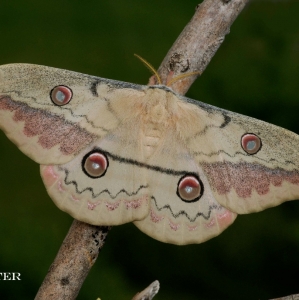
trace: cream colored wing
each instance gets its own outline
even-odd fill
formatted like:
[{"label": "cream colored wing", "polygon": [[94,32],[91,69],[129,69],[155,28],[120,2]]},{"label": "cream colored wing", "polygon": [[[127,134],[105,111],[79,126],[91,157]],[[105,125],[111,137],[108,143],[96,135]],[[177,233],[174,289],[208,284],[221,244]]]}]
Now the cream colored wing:
[{"label": "cream colored wing", "polygon": [[0,126],[25,154],[41,164],[41,174],[49,194],[58,206],[78,220],[97,225],[115,225],[133,221],[144,232],[161,241],[177,244],[200,243],[220,233],[235,220],[237,213],[247,213],[261,210],[288,200],[299,198],[299,137],[295,134],[273,125],[179,96],[164,86],[140,86],[42,66],[17,64],[0,66]]},{"label": "cream colored wing", "polygon": [[202,169],[207,178],[216,200],[222,205],[232,211],[241,214],[260,211],[266,208],[278,205],[282,202],[299,198],[299,136],[292,132],[274,125],[252,118],[224,110],[196,101],[184,98],[188,103],[192,104],[198,116],[199,121],[194,124],[194,128],[184,141],[188,146],[191,154]]},{"label": "cream colored wing", "polygon": [[[26,154],[41,165],[41,173],[46,187],[50,195],[59,208],[69,213],[75,218],[92,224],[111,225],[116,225],[143,218],[148,214],[148,187],[144,169],[124,163],[123,159],[142,161],[143,155],[138,136],[142,127],[139,116],[140,112],[138,108],[143,102],[145,93],[142,86],[99,78],[70,71],[35,65],[15,64],[0,66],[0,126],[11,140]],[[110,151],[116,155],[109,155]]]},{"label": "cream colored wing", "polygon": [[144,220],[136,221],[134,223],[138,228],[155,239],[165,242],[181,245],[195,243],[201,243],[219,234],[229,226],[235,219],[237,215],[220,205],[215,198],[212,191],[207,177],[204,173],[202,167],[195,161],[179,136],[172,130],[168,129],[167,133],[149,160],[147,165],[143,167],[147,169],[150,198],[150,212]]},{"label": "cream colored wing", "polygon": [[[215,200],[202,169],[192,157],[183,142],[171,120],[173,112],[177,111],[176,100],[171,92],[156,87],[150,88],[144,87],[145,98],[132,100],[124,98],[123,93],[118,96],[123,101],[107,100],[110,109],[117,118],[121,120],[119,126],[83,149],[73,160],[61,165],[42,165],[41,174],[49,194],[58,207],[67,212],[77,219],[94,225],[117,225],[132,221],[144,232],[161,241],[178,244],[200,243],[218,234],[234,221],[236,214],[231,212],[224,208]],[[197,180],[202,188],[200,195],[190,200],[179,194],[179,189],[184,190],[189,178]],[[173,106],[168,116],[166,106]],[[159,105],[166,101],[167,105]],[[173,101],[169,102],[169,96]]]},{"label": "cream colored wing", "polygon": [[149,167],[150,213],[145,220],[134,222],[140,229],[158,240],[177,244],[198,243],[208,239],[218,234],[234,221],[236,213],[240,214],[254,212],[278,205],[282,202],[299,198],[299,136],[282,128],[248,117],[214,107],[209,105],[176,95],[176,107],[173,111],[172,117],[176,121],[163,137],[163,141],[152,155],[148,163]]},{"label": "cream colored wing", "polygon": [[44,164],[60,164],[71,160],[84,149],[103,137],[119,126],[123,118],[129,118],[134,114],[132,108],[144,94],[141,90],[141,86],[133,85],[69,71],[44,66],[25,64],[13,64],[0,66],[0,127],[13,142],[27,155],[37,162]]},{"label": "cream colored wing", "polygon": [[124,124],[112,133],[107,135],[101,140],[93,144],[86,148],[70,162],[62,165],[41,165],[41,175],[50,196],[57,206],[62,210],[67,212],[75,218],[86,223],[97,225],[117,225],[136,220],[143,219],[149,212],[149,185],[147,179],[146,169],[139,166],[132,162],[142,161],[142,149],[139,137],[140,133],[140,124],[138,119]]}]

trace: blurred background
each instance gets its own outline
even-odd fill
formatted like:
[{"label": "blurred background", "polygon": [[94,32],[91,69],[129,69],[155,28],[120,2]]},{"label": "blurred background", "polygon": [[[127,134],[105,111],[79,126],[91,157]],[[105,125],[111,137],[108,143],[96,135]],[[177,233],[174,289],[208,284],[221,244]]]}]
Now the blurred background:
[{"label": "blurred background", "polygon": [[[162,288],[155,299],[211,300],[216,299],[267,299],[299,293],[299,202],[293,201],[257,214],[239,216],[233,225],[218,237],[200,245],[178,246],[161,243],[143,234],[132,224],[115,227],[110,232],[106,243],[95,265],[84,283],[78,299],[130,299],[154,280],[159,279]],[[21,62],[46,65],[124,81],[146,84],[150,75],[147,70],[132,54],[137,53],[157,67],[172,44],[194,13],[198,0],[104,1],[95,0],[81,1],[55,0],[49,1],[27,0],[12,0],[0,2],[0,64]],[[204,73],[191,88],[186,96],[273,123],[299,133],[299,5],[298,1],[252,1],[233,24],[230,33]],[[58,209],[47,195],[39,174],[39,166],[24,155],[0,131],[0,188],[2,196],[0,202],[0,272],[21,272],[22,281],[0,281],[0,299],[33,299],[51,264],[72,222],[72,218]]]}]

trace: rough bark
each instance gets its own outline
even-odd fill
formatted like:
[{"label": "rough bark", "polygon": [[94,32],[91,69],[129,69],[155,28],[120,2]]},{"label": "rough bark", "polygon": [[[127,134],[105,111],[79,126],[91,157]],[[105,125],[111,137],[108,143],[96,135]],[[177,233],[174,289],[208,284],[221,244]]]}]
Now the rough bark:
[{"label": "rough bark", "polygon": [[[202,74],[205,69],[216,52],[225,39],[225,35],[229,33],[231,25],[242,10],[250,0],[205,0],[196,7],[196,11],[193,17],[179,36],[165,57],[158,70],[160,76],[163,84],[167,84],[171,70],[174,76],[195,72]],[[180,94],[184,95],[188,90],[192,84],[199,75],[195,74],[187,77],[174,83],[171,88]]]},{"label": "rough bark", "polygon": [[152,283],[145,289],[141,292],[137,293],[133,298],[132,300],[152,300],[154,296],[158,293],[160,286],[159,282],[157,280]]},{"label": "rough bark", "polygon": [[269,300],[299,300],[299,294],[296,294],[292,295],[284,297],[272,299]]},{"label": "rough bark", "polygon": [[35,298],[36,300],[49,299],[62,299],[67,300],[76,298],[85,279],[96,260],[100,251],[103,246],[110,227],[102,226],[95,226],[74,220],[67,235],[64,240],[58,253],[54,261],[50,267],[42,285],[41,286]]}]

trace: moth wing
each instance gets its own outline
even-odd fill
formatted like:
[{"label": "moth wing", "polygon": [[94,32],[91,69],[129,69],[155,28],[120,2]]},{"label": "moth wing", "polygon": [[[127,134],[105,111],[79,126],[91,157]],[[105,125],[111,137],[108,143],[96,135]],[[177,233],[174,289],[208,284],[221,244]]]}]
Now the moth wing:
[{"label": "moth wing", "polygon": [[[218,234],[234,221],[237,213],[247,213],[261,210],[299,197],[299,159],[298,155],[299,137],[293,133],[273,125],[189,99],[178,96],[178,113],[175,125],[167,131],[150,157],[145,159],[144,146],[139,144],[139,137],[143,124],[138,117],[145,101],[146,87],[139,86],[43,66],[17,64],[0,66],[0,126],[12,141],[16,143],[22,151],[37,162],[42,164],[41,173],[49,193],[58,206],[80,220],[93,224],[114,225],[136,220],[135,224],[146,233],[159,240],[178,244],[199,243]],[[95,150],[107,157],[108,167],[104,177],[92,178],[84,173],[84,158]],[[203,192],[196,201],[185,201],[178,191],[183,176],[190,176],[199,180]],[[58,86],[67,87],[72,94],[71,101],[63,106],[55,105],[51,99],[51,91]],[[253,153],[246,143],[248,135],[255,137],[259,149]]]},{"label": "moth wing", "polygon": [[[237,215],[220,205],[215,198],[210,187],[208,180],[201,167],[193,158],[181,139],[174,130],[168,129],[166,134],[157,148],[148,161],[147,172],[150,196],[149,209],[149,213],[145,219],[133,222],[137,227],[144,232],[154,238],[161,241],[180,245],[203,242],[219,234],[231,224],[235,219]],[[193,201],[186,201],[179,193],[179,185],[183,178],[196,175],[202,184],[202,195]]]},{"label": "moth wing", "polygon": [[[50,196],[54,202],[61,210],[65,211],[78,220],[91,224],[98,225],[117,225],[132,221],[143,219],[149,212],[149,186],[147,180],[147,170],[138,166],[137,162],[142,160],[142,148],[138,137],[140,134],[140,124],[137,120],[128,122],[85,149],[71,161],[62,165],[41,165],[41,175]],[[89,157],[90,153],[99,153],[105,157],[107,167],[103,176],[96,178],[89,176],[87,168],[85,166],[84,161]]]},{"label": "moth wing", "polygon": [[[138,91],[142,87],[65,70],[43,66],[26,64],[11,64],[0,66],[0,127],[13,142],[27,155],[37,162],[44,164],[57,164],[69,162],[84,149],[105,136],[118,127],[122,121],[120,117],[129,118],[131,114],[130,108],[142,97],[143,93]],[[56,105],[51,99],[51,91],[58,86],[63,86],[68,88],[72,94],[70,102],[61,106]],[[121,117],[118,115],[122,111]]]},{"label": "moth wing", "polygon": [[[299,135],[274,125],[252,118],[218,108],[199,102],[188,99],[194,106],[202,123],[195,125],[193,131],[184,142],[188,144],[191,153],[202,169],[207,178],[216,200],[223,206],[236,213],[242,214],[260,211],[267,208],[281,204],[282,202],[299,198]],[[255,137],[255,142],[260,143],[255,153],[250,153],[246,149],[246,140],[251,137]]]}]

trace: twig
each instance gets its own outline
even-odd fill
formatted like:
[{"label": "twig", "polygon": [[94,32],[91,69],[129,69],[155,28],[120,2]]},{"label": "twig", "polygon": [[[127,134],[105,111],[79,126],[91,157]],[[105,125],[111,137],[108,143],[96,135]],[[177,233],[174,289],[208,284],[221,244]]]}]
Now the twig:
[{"label": "twig", "polygon": [[[164,85],[170,76],[197,71],[202,73],[223,41],[225,36],[229,31],[230,26],[249,0],[206,0],[197,6],[195,15],[180,35],[164,59],[158,71]],[[78,294],[82,284],[90,269],[94,263],[107,235],[108,231],[107,227],[92,226],[75,220],[53,263],[50,268],[46,277],[35,299],[40,300],[49,299],[62,300],[75,299]],[[198,75],[192,75],[176,82],[172,85],[173,90],[181,94],[185,94]]]},{"label": "twig", "polygon": [[[167,83],[170,71],[175,76],[198,71],[201,75],[224,40],[226,34],[230,33],[230,27],[245,6],[250,0],[205,0],[198,6],[194,15],[177,39],[165,57],[158,70],[160,76],[163,84]],[[172,89],[178,93],[184,95],[198,76],[197,74],[185,78],[172,84]]]},{"label": "twig", "polygon": [[83,283],[89,271],[95,262],[101,249],[103,246],[110,227],[102,226],[95,226],[74,220],[67,235],[64,240],[61,247],[44,280],[35,298],[36,300],[49,299],[62,299],[66,300],[71,299],[75,299],[78,294]]},{"label": "twig", "polygon": [[156,280],[145,289],[141,292],[136,294],[133,298],[132,300],[152,300],[154,296],[158,293],[160,286],[159,281]]},{"label": "twig", "polygon": [[299,294],[296,294],[292,295],[284,297],[272,299],[269,300],[299,300]]}]

